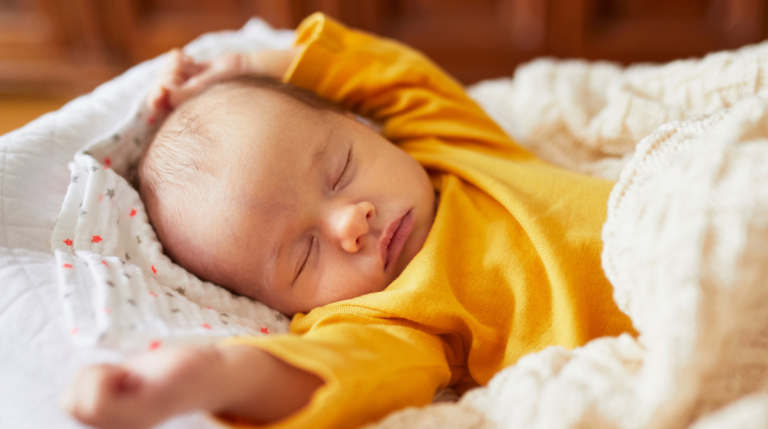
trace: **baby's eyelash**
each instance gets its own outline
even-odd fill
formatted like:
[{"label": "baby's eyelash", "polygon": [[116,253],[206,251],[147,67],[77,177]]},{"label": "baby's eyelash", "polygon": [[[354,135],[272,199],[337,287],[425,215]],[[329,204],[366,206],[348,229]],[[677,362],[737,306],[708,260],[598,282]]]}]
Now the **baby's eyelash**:
[{"label": "baby's eyelash", "polygon": [[310,244],[304,260],[296,276],[297,279],[300,276],[308,262],[310,258],[312,251],[313,246],[316,240],[314,236],[313,236],[310,242]]},{"label": "baby's eyelash", "polygon": [[333,186],[333,190],[337,190],[336,189],[349,170],[350,164],[351,166],[352,156],[352,148],[350,147],[348,154],[347,160],[343,170],[339,177],[336,181]]}]

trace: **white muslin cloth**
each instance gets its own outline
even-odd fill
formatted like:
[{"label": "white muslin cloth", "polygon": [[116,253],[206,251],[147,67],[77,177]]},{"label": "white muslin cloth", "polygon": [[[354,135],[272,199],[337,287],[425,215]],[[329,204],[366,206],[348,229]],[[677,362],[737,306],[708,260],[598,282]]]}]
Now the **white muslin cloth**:
[{"label": "white muslin cloth", "polygon": [[[62,206],[51,237],[50,246],[56,257],[60,294],[69,324],[68,332],[76,344],[133,350],[159,347],[166,344],[211,342],[237,335],[268,335],[288,332],[289,318],[250,298],[234,295],[221,287],[200,280],[170,260],[162,251],[162,246],[149,223],[143,203],[129,181],[135,175],[137,164],[144,149],[151,140],[161,121],[147,109],[145,101],[147,86],[135,96],[127,113],[110,131],[85,145],[69,164],[70,180]],[[290,46],[293,33],[272,30],[261,21],[253,20],[238,32],[214,35],[219,49],[211,50],[205,36],[186,47],[185,51],[198,60],[229,51],[252,51]]]}]

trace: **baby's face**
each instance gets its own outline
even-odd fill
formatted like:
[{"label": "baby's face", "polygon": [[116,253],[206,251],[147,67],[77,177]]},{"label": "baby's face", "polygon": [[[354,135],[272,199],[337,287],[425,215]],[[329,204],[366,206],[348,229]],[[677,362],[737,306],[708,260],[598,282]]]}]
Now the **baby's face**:
[{"label": "baby's face", "polygon": [[202,178],[188,198],[192,198],[192,223],[185,221],[177,227],[192,229],[199,238],[204,263],[216,266],[212,280],[288,314],[304,312],[323,305],[383,290],[401,273],[423,246],[435,217],[434,192],[426,172],[413,158],[350,115],[312,109],[284,95],[265,90],[247,88],[228,92],[228,101],[209,115],[215,123],[217,145],[226,148],[210,162],[216,163],[215,174]]}]

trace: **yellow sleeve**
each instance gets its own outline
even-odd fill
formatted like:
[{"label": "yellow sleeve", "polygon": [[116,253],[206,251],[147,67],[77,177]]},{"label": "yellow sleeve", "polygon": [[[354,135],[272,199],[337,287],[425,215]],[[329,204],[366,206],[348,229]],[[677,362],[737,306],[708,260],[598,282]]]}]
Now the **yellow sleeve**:
[{"label": "yellow sleeve", "polygon": [[[391,412],[409,406],[422,406],[430,403],[436,390],[447,385],[451,377],[440,338],[408,327],[392,325],[371,325],[348,323],[337,323],[318,327],[302,335],[289,334],[270,337],[247,337],[228,340],[225,345],[243,344],[258,347],[269,352],[294,366],[318,375],[325,383],[315,394],[308,405],[291,416],[268,427],[283,428],[355,428],[382,418]],[[218,419],[222,423],[234,428],[249,428],[253,426]]]},{"label": "yellow sleeve", "polygon": [[377,37],[360,31],[351,30],[321,14],[317,13],[304,20],[297,30],[296,44],[305,47],[282,78],[288,82],[309,90],[354,112],[382,123],[384,137],[397,144],[413,140],[437,139],[450,144],[470,148],[498,151],[507,156],[521,156],[528,159],[532,155],[513,141],[466,93],[461,85],[455,81],[419,52],[395,41]]}]

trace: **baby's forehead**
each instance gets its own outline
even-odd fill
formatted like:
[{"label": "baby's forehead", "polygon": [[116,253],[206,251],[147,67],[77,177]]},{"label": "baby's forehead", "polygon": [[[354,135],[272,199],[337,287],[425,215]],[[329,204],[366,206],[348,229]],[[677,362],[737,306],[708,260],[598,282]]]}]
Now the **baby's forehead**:
[{"label": "baby's forehead", "polygon": [[[239,186],[241,176],[248,174],[262,175],[257,170],[270,171],[277,170],[274,174],[299,172],[302,154],[315,150],[319,141],[326,139],[330,125],[338,122],[343,116],[334,111],[313,108],[287,95],[269,89],[227,85],[204,92],[178,108],[168,119],[168,123],[159,132],[165,135],[160,140],[170,147],[165,151],[176,157],[188,160],[195,164],[193,169],[208,176],[206,180],[227,178]],[[194,182],[200,182],[188,173],[178,172]]]}]

